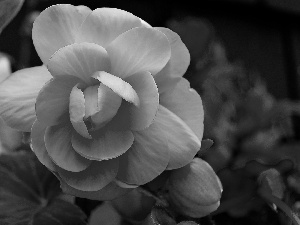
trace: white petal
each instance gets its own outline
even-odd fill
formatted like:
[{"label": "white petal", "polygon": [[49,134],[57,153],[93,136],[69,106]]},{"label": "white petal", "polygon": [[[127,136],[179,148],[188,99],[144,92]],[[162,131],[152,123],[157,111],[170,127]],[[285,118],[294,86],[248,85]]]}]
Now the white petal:
[{"label": "white petal", "polygon": [[37,96],[39,92],[46,82],[50,80],[52,77],[48,71],[43,65],[38,67],[29,68],[20,70],[12,74],[10,77],[0,84],[0,114],[3,119],[7,124],[13,128],[24,131],[30,132],[33,123],[36,119],[35,106]]},{"label": "white petal", "polygon": [[97,71],[110,71],[110,61],[107,53],[105,49],[97,44],[91,43],[76,43],[62,48],[53,55],[50,59],[48,64],[48,68],[52,76],[55,77],[63,75],[75,76],[86,82],[86,83],[91,85],[94,80],[90,77]]},{"label": "white petal", "polygon": [[189,82],[186,79],[182,78],[181,79],[174,88],[167,91],[160,95],[160,104],[167,108],[183,120],[194,132],[198,136],[199,140],[202,140],[204,128],[204,123],[203,125],[204,117],[204,112],[201,98],[195,90],[190,88]]},{"label": "white petal", "polygon": [[166,168],[169,162],[170,157],[169,152],[168,146],[168,142],[167,138],[161,130],[160,126],[154,123],[151,126],[144,130],[139,132],[134,132],[135,141],[130,149],[124,154],[120,158],[119,171],[116,179],[128,184],[141,185],[147,183],[155,178],[163,172]]},{"label": "white petal", "polygon": [[184,74],[186,71],[190,63],[190,56],[189,52],[187,48],[180,38],[179,35],[167,28],[155,28],[164,33],[167,37],[169,41],[171,48],[171,57],[167,64],[166,65],[159,73],[155,75],[155,80],[158,86],[159,92],[161,93],[169,89],[172,89]]},{"label": "white petal", "polygon": [[108,53],[111,60],[112,69],[111,73],[119,77],[123,78],[139,72],[143,72],[148,71],[153,75],[157,73],[166,65],[170,58],[171,54],[171,50],[169,42],[166,36],[161,32],[153,28],[146,28],[134,28],[124,33],[117,37],[114,41],[109,44],[106,49]]},{"label": "white petal", "polygon": [[139,18],[128,12],[119,9],[111,8],[98,8],[91,13],[86,19],[82,25],[78,38],[78,42],[86,42],[95,43],[100,45],[104,47],[104,48],[117,37],[121,34],[135,27],[141,26],[141,22]]},{"label": "white petal", "polygon": [[56,51],[65,46],[75,43],[77,34],[82,23],[86,17],[90,10],[86,8],[83,11],[82,6],[78,8],[72,5],[64,4],[60,4],[58,5],[54,5],[44,10],[36,19],[33,25],[32,36],[34,45],[39,56],[44,64],[47,64],[50,58]]},{"label": "white petal", "polygon": [[161,132],[165,135],[168,141],[168,146],[170,153],[170,160],[167,169],[176,169],[184,166],[188,164],[192,160],[199,150],[201,145],[200,141],[194,132],[189,128],[185,122],[173,113],[166,108],[160,105],[159,109],[154,122],[161,128]]}]

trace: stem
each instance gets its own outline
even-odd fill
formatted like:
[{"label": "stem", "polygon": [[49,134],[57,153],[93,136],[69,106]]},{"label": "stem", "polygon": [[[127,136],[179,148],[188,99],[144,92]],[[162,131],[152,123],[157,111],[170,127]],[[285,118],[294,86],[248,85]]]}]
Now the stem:
[{"label": "stem", "polygon": [[284,202],[280,199],[274,196],[273,195],[262,190],[258,192],[262,198],[266,200],[268,202],[274,203],[277,207],[281,209],[292,221],[294,225],[300,225],[300,220],[296,213],[294,213],[290,207]]},{"label": "stem", "polygon": [[158,204],[164,207],[168,207],[168,203],[154,194],[150,191],[146,189],[143,187],[140,186],[136,189],[140,192],[149,197],[151,197],[155,199],[157,204]]}]

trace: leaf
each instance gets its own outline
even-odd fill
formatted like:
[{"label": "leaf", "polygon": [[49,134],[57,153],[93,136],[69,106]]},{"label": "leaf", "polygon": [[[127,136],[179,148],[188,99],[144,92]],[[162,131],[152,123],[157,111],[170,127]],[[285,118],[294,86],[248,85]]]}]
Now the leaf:
[{"label": "leaf", "polygon": [[62,193],[59,186],[59,182],[54,175],[41,164],[32,153],[24,152],[19,152],[19,153],[8,155],[0,155],[0,225],[41,225],[65,225],[69,224],[76,225],[82,225],[87,223],[83,222],[86,218],[85,214],[76,206],[59,198]]}]

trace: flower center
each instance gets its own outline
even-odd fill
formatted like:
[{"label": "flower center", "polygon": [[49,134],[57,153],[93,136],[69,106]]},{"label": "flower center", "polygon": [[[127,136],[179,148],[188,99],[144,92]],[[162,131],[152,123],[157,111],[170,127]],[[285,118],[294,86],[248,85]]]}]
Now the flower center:
[{"label": "flower center", "polygon": [[84,120],[88,130],[95,130],[100,128],[104,126],[110,121],[111,121],[118,111],[122,101],[122,98],[105,85],[101,83],[99,85],[91,86],[85,89],[83,93],[85,98],[85,113]]}]

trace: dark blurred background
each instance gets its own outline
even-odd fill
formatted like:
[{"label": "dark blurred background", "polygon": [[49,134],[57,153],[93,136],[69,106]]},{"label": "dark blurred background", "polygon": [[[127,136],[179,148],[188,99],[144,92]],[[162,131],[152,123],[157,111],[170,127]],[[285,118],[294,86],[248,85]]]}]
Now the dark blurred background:
[{"label": "dark blurred background", "polygon": [[[265,81],[270,92],[277,98],[283,98],[298,99],[300,95],[299,91],[300,89],[299,77],[300,67],[300,32],[299,28],[300,16],[300,0],[213,0],[191,1],[187,0],[183,1],[157,0],[148,1],[142,0],[128,0],[124,1],[114,0],[36,0],[26,0],[20,12],[8,27],[5,29],[0,37],[0,51],[7,53],[13,57],[16,62],[20,61],[28,60],[26,52],[31,50],[31,54],[30,61],[24,64],[27,66],[40,65],[41,63],[36,55],[31,42],[27,40],[24,34],[29,28],[24,27],[25,15],[29,12],[34,10],[41,11],[52,4],[66,3],[77,5],[85,5],[93,9],[101,7],[116,7],[130,12],[142,18],[153,26],[168,26],[171,20],[182,20],[187,17],[195,17],[206,20],[214,29],[214,35],[216,35],[225,47],[229,61],[238,61],[249,71],[253,73],[258,73]],[[184,37],[183,41],[188,41],[194,37]],[[26,46],[24,51],[21,47]]]}]

